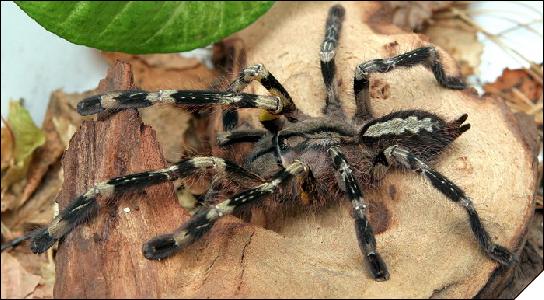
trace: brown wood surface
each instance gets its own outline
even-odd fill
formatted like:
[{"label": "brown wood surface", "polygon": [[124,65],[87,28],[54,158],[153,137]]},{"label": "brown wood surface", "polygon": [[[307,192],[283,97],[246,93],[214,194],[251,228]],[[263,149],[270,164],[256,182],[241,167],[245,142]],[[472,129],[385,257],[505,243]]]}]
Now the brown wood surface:
[{"label": "brown wood surface", "polygon": [[[392,172],[379,190],[366,192],[371,207],[381,205],[388,214],[370,217],[387,224],[385,230],[377,235],[378,248],[389,267],[391,278],[385,282],[374,282],[362,263],[349,211],[342,203],[317,212],[310,212],[263,226],[251,225],[231,216],[221,219],[206,236],[173,257],[159,262],[146,260],[141,254],[141,244],[155,235],[171,231],[189,217],[176,203],[172,185],[168,183],[139,192],[109,200],[109,208],[101,211],[97,218],[73,231],[60,246],[57,255],[55,297],[251,297],[255,298],[320,297],[377,297],[428,298],[491,296],[500,288],[488,289],[504,274],[497,271],[497,265],[481,252],[470,230],[465,212],[458,206],[450,202],[417,175]],[[469,91],[450,91],[439,87],[430,72],[421,66],[372,77],[372,111],[379,116],[398,109],[421,108],[438,113],[450,119],[467,112],[472,128],[457,140],[434,166],[462,187],[473,200],[494,241],[518,251],[524,243],[524,235],[533,210],[532,203],[535,181],[533,156],[512,115],[504,105],[489,98],[480,99]],[[319,49],[329,3],[278,3],[257,22],[235,36],[244,43],[248,63],[263,63],[285,85],[299,108],[312,115],[319,115],[325,96],[319,68]],[[159,168],[165,165],[152,129],[142,124],[136,111],[128,110],[93,121],[85,121],[72,139],[64,158],[64,185],[58,200],[62,209],[70,200],[95,183],[117,175]],[[379,4],[346,3],[347,12],[337,56],[340,95],[349,112],[353,111],[351,88],[354,66],[365,60],[393,55],[421,46],[424,42],[419,35],[406,33],[389,26],[387,34],[377,33],[378,24],[365,24],[381,10]],[[107,89],[127,89],[133,87],[128,66],[118,64],[109,72]],[[455,72],[455,64],[443,53],[450,72]],[[266,93],[262,88],[252,85],[248,92]]]},{"label": "brown wood surface", "polygon": [[[64,243],[60,245],[56,258],[56,281],[54,293],[55,297],[64,298],[157,297],[163,290],[169,274],[178,267],[167,263],[170,267],[147,260],[141,255],[141,242],[163,232],[174,230],[177,225],[176,219],[183,218],[186,214],[177,204],[172,184],[168,183],[112,199],[99,198],[99,202],[102,207],[109,203],[107,209],[101,210],[97,218],[68,235]],[[63,188],[57,200],[61,208],[78,195],[84,192],[94,184],[112,177],[152,169],[163,168],[165,164],[153,130],[143,124],[137,110],[127,110],[108,116],[101,116],[100,121],[85,120],[72,139],[63,159],[64,177]],[[96,92],[101,92],[134,88],[130,65],[123,63],[116,63],[109,71],[106,79],[101,81]],[[174,216],[170,222],[163,222],[165,216]],[[125,212],[126,207],[131,212]]]}]

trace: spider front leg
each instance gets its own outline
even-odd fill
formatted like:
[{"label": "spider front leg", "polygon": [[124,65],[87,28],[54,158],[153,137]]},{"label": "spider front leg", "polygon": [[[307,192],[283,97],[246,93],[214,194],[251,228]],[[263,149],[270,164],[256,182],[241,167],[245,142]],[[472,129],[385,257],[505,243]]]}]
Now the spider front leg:
[{"label": "spider front leg", "polygon": [[481,247],[490,258],[506,266],[511,265],[515,259],[514,254],[504,247],[494,243],[485,229],[470,198],[465,195],[464,191],[443,175],[432,169],[424,162],[412,153],[404,148],[395,145],[389,147],[382,152],[386,160],[384,163],[391,164],[396,164],[418,173],[426,177],[431,183],[438,190],[452,201],[460,204],[466,211],[469,217],[471,228]]},{"label": "spider front leg", "polygon": [[333,161],[334,168],[340,175],[342,182],[339,182],[339,185],[344,187],[346,198],[352,203],[353,209],[353,216],[355,220],[355,229],[360,249],[366,257],[369,266],[372,274],[375,280],[380,281],[389,280],[389,274],[386,266],[376,249],[376,242],[372,228],[366,216],[366,210],[367,206],[364,202],[363,195],[348,163],[344,155],[335,146],[327,150]]},{"label": "spider front leg", "polygon": [[273,193],[279,185],[295,176],[301,175],[307,172],[308,168],[305,164],[299,161],[295,161],[286,168],[276,173],[271,180],[251,189],[239,193],[224,201],[210,207],[202,208],[185,223],[173,233],[159,236],[154,238],[143,245],[143,253],[146,258],[156,260],[168,257],[188,246],[200,238],[211,229],[213,225],[220,217],[230,214],[237,208],[248,203],[257,201]]},{"label": "spider front leg", "polygon": [[43,253],[57,241],[69,233],[78,225],[90,219],[95,215],[99,208],[97,197],[101,196],[109,198],[130,191],[141,190],[147,187],[169,181],[173,181],[179,178],[184,178],[195,174],[199,171],[210,169],[229,174],[231,178],[243,181],[249,181],[262,182],[263,180],[258,176],[240,167],[234,163],[217,157],[196,157],[188,159],[182,160],[168,168],[116,177],[107,181],[96,184],[85,193],[76,198],[64,209],[60,213],[47,227],[30,233],[21,240],[31,239],[31,250],[35,253]]},{"label": "spider front leg", "polygon": [[355,68],[354,83],[354,91],[356,106],[356,111],[354,119],[359,122],[370,118],[370,113],[368,110],[368,104],[370,99],[369,90],[369,78],[371,73],[386,73],[398,67],[411,67],[420,64],[430,67],[436,79],[440,85],[449,89],[459,90],[467,87],[460,77],[450,76],[446,75],[445,71],[439,57],[438,51],[433,47],[422,47],[406,53],[385,59],[374,59],[360,64]]},{"label": "spider front leg", "polygon": [[[253,81],[258,81],[263,87],[267,89],[270,94],[278,97],[288,112],[296,112],[296,107],[291,97],[287,91],[267,69],[261,64],[257,64],[246,68],[241,71],[236,79],[231,83],[227,89],[228,92],[239,93]],[[228,109],[223,114],[223,124],[224,130],[230,130],[235,127],[237,120],[237,115],[233,109]],[[287,112],[286,117],[291,120],[295,120],[293,115]]]},{"label": "spider front leg", "polygon": [[219,92],[196,90],[161,90],[157,92],[137,91],[126,91],[112,92],[94,96],[84,99],[78,103],[77,108],[78,113],[82,115],[90,115],[99,113],[107,109],[141,108],[148,107],[157,103],[169,103],[191,107],[208,107],[216,105],[220,105],[225,107],[242,108],[260,108],[277,115],[285,113],[291,113],[292,107],[285,107],[283,102],[279,97],[227,92]]}]

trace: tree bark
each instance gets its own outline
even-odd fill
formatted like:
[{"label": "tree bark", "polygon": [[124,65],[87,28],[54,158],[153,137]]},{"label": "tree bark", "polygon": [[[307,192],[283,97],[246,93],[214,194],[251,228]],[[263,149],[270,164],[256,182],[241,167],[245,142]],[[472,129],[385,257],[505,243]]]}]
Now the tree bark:
[{"label": "tree bark", "polygon": [[[97,217],[70,233],[59,247],[56,258],[56,280],[54,295],[59,298],[108,298],[115,297],[146,298],[157,297],[164,292],[164,284],[168,282],[168,274],[175,272],[174,261],[159,263],[147,260],[141,255],[141,246],[144,241],[164,232],[172,231],[179,225],[178,221],[187,215],[177,203],[171,182],[166,183],[138,192],[111,199],[98,198],[101,209]],[[166,167],[153,130],[148,126],[143,125],[137,110],[130,109],[113,114],[99,116],[98,121],[84,121],[72,138],[63,158],[64,183],[57,200],[61,209],[77,196],[83,193],[94,184],[119,175]],[[134,89],[130,65],[118,62],[108,72],[107,78],[100,82],[97,93],[113,90]]]},{"label": "tree bark", "polygon": [[[136,193],[108,200],[108,208],[101,211],[96,219],[75,229],[60,246],[57,255],[56,297],[207,297],[226,297],[399,298],[465,298],[494,296],[493,284],[505,286],[508,273],[483,254],[471,232],[465,212],[416,175],[392,171],[377,190],[365,192],[371,207],[380,207],[379,212],[370,210],[370,220],[384,225],[377,237],[378,249],[389,267],[391,278],[385,282],[375,282],[368,273],[356,241],[352,218],[343,202],[317,212],[308,212],[267,224],[265,228],[247,223],[231,216],[222,218],[207,235],[175,256],[159,262],[146,260],[141,253],[141,244],[156,235],[172,231],[189,217],[176,203],[172,185],[167,183]],[[377,117],[395,110],[416,108],[432,111],[450,120],[468,112],[471,129],[455,141],[433,166],[464,189],[472,199],[493,239],[498,243],[516,251],[523,246],[526,228],[532,214],[536,167],[532,152],[512,114],[502,103],[490,98],[478,98],[472,91],[452,91],[439,87],[429,70],[420,66],[371,76],[372,95],[371,110]],[[288,90],[299,108],[310,115],[320,116],[325,94],[319,67],[319,49],[324,33],[325,20],[330,3],[277,3],[264,17],[234,37],[244,42],[248,63],[263,63]],[[142,124],[136,110],[126,110],[94,122],[86,120],[74,136],[64,157],[64,185],[58,201],[62,207],[93,184],[111,177],[165,166],[152,129]],[[425,45],[421,36],[400,31],[395,26],[372,23],[381,10],[379,3],[345,3],[346,14],[336,58],[340,97],[348,112],[353,114],[354,106],[351,90],[354,66],[366,60],[387,57]],[[127,65],[117,65],[108,75],[109,89],[133,88]],[[442,50],[441,55],[451,74],[456,71],[454,62]],[[252,85],[246,92],[267,93],[260,86]]]}]

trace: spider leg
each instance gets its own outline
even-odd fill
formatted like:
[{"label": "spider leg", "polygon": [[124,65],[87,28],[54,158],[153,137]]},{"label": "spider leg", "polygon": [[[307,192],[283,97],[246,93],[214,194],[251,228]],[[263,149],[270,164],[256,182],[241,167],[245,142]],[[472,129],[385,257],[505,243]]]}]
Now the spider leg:
[{"label": "spider leg", "polygon": [[460,77],[450,76],[446,75],[445,71],[439,57],[438,51],[433,47],[423,47],[386,59],[374,59],[360,64],[355,68],[354,83],[354,91],[356,106],[356,111],[354,119],[357,121],[362,121],[370,118],[370,113],[368,109],[368,104],[370,99],[369,90],[369,77],[371,73],[386,73],[397,67],[411,67],[418,64],[422,64],[430,68],[439,84],[449,89],[461,90],[467,87]]},{"label": "spider leg", "polygon": [[32,232],[24,239],[31,239],[31,248],[34,253],[43,253],[57,241],[73,230],[78,225],[88,220],[98,211],[99,207],[97,196],[103,196],[109,198],[129,191],[140,190],[150,186],[190,176],[200,171],[208,169],[227,173],[231,176],[241,180],[263,182],[260,177],[246,170],[234,163],[217,157],[196,157],[188,159],[182,160],[167,168],[163,169],[132,174],[113,178],[95,185],[86,192],[73,200],[60,213],[47,227]]},{"label": "spider leg", "polygon": [[376,250],[376,242],[372,228],[366,216],[366,210],[367,206],[364,200],[363,195],[348,163],[344,155],[335,147],[330,147],[328,152],[332,159],[335,170],[340,173],[342,182],[338,184],[345,187],[345,194],[348,200],[352,203],[353,209],[353,216],[355,220],[355,229],[359,247],[365,256],[373,276],[378,281],[389,280],[389,274],[386,265]]},{"label": "spider leg", "polygon": [[146,258],[156,260],[168,257],[199,239],[207,232],[220,217],[230,214],[237,208],[245,204],[259,200],[273,193],[279,185],[295,176],[301,175],[307,172],[307,166],[299,161],[295,161],[286,168],[281,170],[269,181],[254,188],[243,191],[220,203],[210,207],[201,209],[179,228],[175,232],[155,237],[143,245],[143,253]]},{"label": "spider leg", "polygon": [[335,5],[329,10],[325,28],[325,36],[320,51],[320,62],[321,70],[327,93],[325,106],[322,113],[344,119],[345,115],[342,109],[340,101],[338,97],[337,89],[338,83],[335,78],[336,67],[334,61],[343,19],[345,15],[345,9],[340,5]]},{"label": "spider leg", "polygon": [[[253,81],[257,81],[268,90],[271,95],[279,97],[284,106],[289,110],[295,111],[296,107],[289,94],[286,90],[268,70],[261,64],[257,64],[246,68],[241,71],[236,79],[231,83],[227,89],[228,92],[239,93]],[[234,128],[238,119],[237,112],[233,109],[229,109],[223,112],[223,126],[224,130],[230,130]],[[286,115],[288,118],[292,116],[288,114]]]},{"label": "spider leg", "polygon": [[390,146],[382,152],[388,163],[394,163],[416,172],[426,177],[431,183],[438,190],[452,201],[460,204],[466,211],[469,217],[471,228],[481,247],[490,258],[506,266],[510,266],[515,259],[514,254],[504,247],[494,243],[485,229],[470,198],[466,196],[463,190],[443,175],[429,167],[426,163],[407,150],[398,146]]},{"label": "spider leg", "polygon": [[261,108],[273,114],[291,113],[292,107],[285,107],[280,97],[227,92],[217,92],[198,90],[161,90],[157,92],[137,91],[123,91],[97,95],[84,99],[77,104],[77,111],[82,115],[90,115],[98,113],[108,109],[139,108],[148,107],[156,103],[170,103],[189,106],[208,107],[215,105],[221,105],[226,107],[245,108]]},{"label": "spider leg", "polygon": [[251,129],[249,130],[234,130],[225,132],[221,132],[217,133],[217,141],[219,146],[226,146],[239,143],[243,143],[247,142],[251,143],[255,143],[265,135],[266,135],[267,131],[258,129]]}]

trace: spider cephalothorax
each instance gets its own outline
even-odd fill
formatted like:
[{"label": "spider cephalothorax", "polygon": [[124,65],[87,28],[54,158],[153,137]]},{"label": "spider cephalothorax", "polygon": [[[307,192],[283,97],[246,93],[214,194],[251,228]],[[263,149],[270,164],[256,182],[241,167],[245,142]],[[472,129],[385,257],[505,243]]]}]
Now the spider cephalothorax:
[{"label": "spider cephalothorax", "polygon": [[[310,117],[299,111],[286,90],[263,65],[254,65],[243,70],[224,92],[205,91],[163,90],[157,92],[135,91],[119,91],[87,98],[80,102],[77,108],[82,115],[94,114],[107,109],[148,107],[158,102],[164,102],[193,107],[220,105],[228,109],[230,114],[237,108],[259,108],[263,110],[260,117],[264,129],[235,129],[218,134],[218,145],[225,146],[240,143],[253,143],[253,151],[245,158],[243,167],[222,158],[207,156],[192,157],[178,162],[167,168],[122,176],[99,183],[72,201],[49,226],[29,235],[32,250],[37,253],[43,252],[81,223],[88,219],[99,209],[97,196],[110,197],[127,191],[142,189],[155,184],[196,176],[206,170],[214,171],[225,180],[244,183],[249,189],[233,191],[224,198],[207,202],[184,224],[173,233],[156,237],[143,245],[143,255],[149,259],[160,259],[170,256],[203,236],[219,218],[251,204],[267,202],[284,204],[310,194],[316,203],[324,203],[337,198],[340,193],[351,203],[357,238],[372,274],[376,280],[386,280],[389,275],[385,263],[379,255],[372,227],[367,218],[367,208],[362,189],[374,188],[388,168],[399,168],[419,173],[450,200],[460,204],[467,212],[471,228],[481,247],[489,257],[505,265],[510,264],[515,258],[509,250],[492,242],[470,199],[461,188],[433,169],[428,164],[469,127],[466,114],[450,122],[432,113],[421,110],[398,111],[375,119],[366,107],[369,97],[369,75],[376,72],[385,73],[397,67],[410,67],[421,63],[431,70],[439,84],[448,89],[463,89],[464,85],[459,78],[445,75],[437,50],[431,46],[418,49],[386,59],[375,59],[356,66],[353,85],[356,107],[354,118],[348,121],[338,98],[334,60],[345,10],[337,4],[330,9],[320,54],[321,68],[327,93],[324,110],[325,117],[317,118]],[[270,96],[240,93],[251,81],[258,81],[270,92]],[[224,118],[224,129],[234,128],[236,118]]]}]

